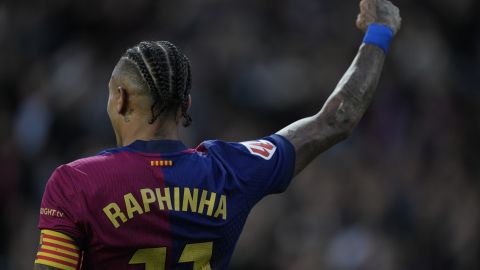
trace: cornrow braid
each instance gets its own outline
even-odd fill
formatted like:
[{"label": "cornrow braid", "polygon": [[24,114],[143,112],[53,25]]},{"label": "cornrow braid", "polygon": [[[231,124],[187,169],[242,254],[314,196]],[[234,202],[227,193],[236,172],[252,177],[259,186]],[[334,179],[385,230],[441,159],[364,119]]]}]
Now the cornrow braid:
[{"label": "cornrow braid", "polygon": [[138,68],[143,78],[146,82],[150,90],[153,101],[151,108],[152,117],[149,123],[152,124],[163,112],[175,110],[181,107],[182,116],[184,120],[183,124],[185,127],[191,125],[192,119],[188,113],[189,97],[191,86],[191,69],[189,60],[176,46],[167,41],[160,41],[156,42],[148,41],[143,41],[136,46],[127,50],[124,57],[132,61]]},{"label": "cornrow braid", "polygon": [[189,96],[192,83],[191,69],[190,64],[188,58],[184,55],[184,60],[187,64],[187,77],[185,89],[189,90],[187,91],[186,91],[183,97],[182,104],[182,115],[184,118],[184,126],[186,127],[190,125],[193,120],[191,116],[188,114],[189,100],[188,96]]},{"label": "cornrow braid", "polygon": [[[146,82],[150,90],[153,99],[158,101],[159,97],[159,93],[156,86],[155,82],[153,80],[152,75],[149,70],[145,63],[144,58],[140,50],[139,46],[138,46],[128,49],[124,56],[125,57],[133,62],[138,68],[143,78]],[[150,124],[153,123],[158,116],[155,112],[156,102],[154,102],[151,107],[152,114],[153,120],[148,121]]]},{"label": "cornrow braid", "polygon": [[192,121],[191,117],[187,114],[188,104],[188,100],[189,90],[191,86],[190,65],[187,57],[180,52],[178,48],[173,45],[171,42],[159,42],[167,48],[168,48],[169,55],[169,59],[171,59],[172,65],[174,70],[173,77],[175,87],[174,92],[177,96],[176,95],[176,100],[180,101],[180,105],[182,108],[182,115],[184,118],[184,125],[188,126]]},{"label": "cornrow braid", "polygon": [[149,71],[152,76],[154,80],[157,91],[157,96],[154,96],[153,103],[151,108],[152,112],[152,119],[150,120],[150,124],[154,122],[162,112],[166,110],[170,100],[170,90],[171,78],[170,66],[167,55],[163,51],[153,47],[156,46],[151,43],[145,42],[141,42],[139,46],[142,54],[144,56],[145,62],[149,68]]}]

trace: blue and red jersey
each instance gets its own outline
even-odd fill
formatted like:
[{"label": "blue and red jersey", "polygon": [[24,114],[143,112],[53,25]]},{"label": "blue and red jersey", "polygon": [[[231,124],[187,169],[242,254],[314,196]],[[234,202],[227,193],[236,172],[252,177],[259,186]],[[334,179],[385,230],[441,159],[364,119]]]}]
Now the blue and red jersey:
[{"label": "blue and red jersey", "polygon": [[284,192],[293,176],[295,155],[293,147],[286,139],[277,134],[258,140],[239,143],[231,143],[220,141],[205,141],[195,149],[188,149],[179,141],[136,141],[128,146],[105,151],[96,156],[78,160],[57,168],[47,183],[41,206],[39,228],[68,235],[83,254],[82,269],[151,270],[176,269],[226,269],[249,212],[258,201],[269,194]]}]

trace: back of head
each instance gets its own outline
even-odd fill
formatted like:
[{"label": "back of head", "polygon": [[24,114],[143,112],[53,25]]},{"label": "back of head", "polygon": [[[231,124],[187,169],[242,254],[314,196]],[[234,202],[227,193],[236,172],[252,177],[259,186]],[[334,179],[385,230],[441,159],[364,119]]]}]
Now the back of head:
[{"label": "back of head", "polygon": [[176,46],[167,41],[142,41],[137,45],[127,50],[120,60],[116,68],[120,74],[129,74],[129,80],[138,87],[140,91],[150,95],[152,102],[150,106],[151,115],[150,124],[154,123],[161,115],[178,112],[180,109],[184,122],[184,126],[189,126],[192,120],[187,112],[189,105],[189,97],[191,86],[191,69],[189,60]]}]

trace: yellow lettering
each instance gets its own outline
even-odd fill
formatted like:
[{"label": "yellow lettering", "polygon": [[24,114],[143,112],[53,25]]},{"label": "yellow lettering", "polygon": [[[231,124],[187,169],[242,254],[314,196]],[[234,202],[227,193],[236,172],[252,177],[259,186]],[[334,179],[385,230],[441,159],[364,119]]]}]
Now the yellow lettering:
[{"label": "yellow lettering", "polygon": [[145,213],[150,212],[150,204],[155,202],[156,200],[154,192],[150,189],[149,189],[145,188],[147,189],[142,189],[140,190],[144,208]]},{"label": "yellow lettering", "polygon": [[226,220],[227,216],[227,210],[226,197],[225,195],[221,195],[218,207],[214,215],[215,218],[219,217],[219,215],[222,215],[222,219]]},{"label": "yellow lettering", "polygon": [[[135,217],[152,211],[152,206],[157,201],[160,210],[170,210],[196,213],[226,220],[228,208],[226,195],[219,194],[206,190],[202,190],[197,188],[181,187],[166,187],[164,188],[155,188],[155,190],[148,188],[144,188],[139,190],[141,201],[131,193],[124,194],[125,209],[123,211],[117,203],[113,202],[104,207],[103,211],[115,228],[119,228],[122,224]],[[40,214],[49,215],[60,217],[65,216],[62,212],[54,209],[40,208]],[[173,188],[173,193],[172,195],[169,188]],[[216,204],[218,199],[218,206]]]},{"label": "yellow lettering", "polygon": [[192,213],[196,213],[197,209],[198,199],[198,189],[196,188],[193,189],[193,197],[190,190],[190,189],[185,187],[184,189],[183,198],[182,211],[188,211],[189,206]]},{"label": "yellow lettering", "polygon": [[138,214],[143,214],[143,211],[140,205],[135,198],[132,193],[127,193],[129,194],[124,195],[124,199],[127,212],[127,215],[129,219],[132,219],[133,217],[134,212],[138,212]]},{"label": "yellow lettering", "polygon": [[167,187],[165,188],[164,189],[164,193],[163,197],[161,194],[161,190],[162,189],[158,188],[155,189],[156,195],[160,210],[164,210],[165,208],[164,204],[166,204],[168,210],[172,210],[172,206],[171,202],[170,191],[168,187]]},{"label": "yellow lettering", "polygon": [[216,193],[215,192],[211,192],[210,199],[207,200],[207,197],[208,191],[204,190],[203,189],[202,193],[199,206],[198,213],[203,214],[205,205],[208,205],[208,207],[206,215],[211,216],[213,212],[213,208],[215,203],[216,195]]},{"label": "yellow lettering", "polygon": [[174,209],[175,211],[179,211],[180,209],[180,202],[179,187],[174,187]]},{"label": "yellow lettering", "polygon": [[[104,212],[109,219],[112,223],[115,228],[118,228],[120,225],[118,221],[117,220],[119,217],[124,224],[127,220],[127,219],[123,212],[122,212],[117,204],[112,202],[105,207],[103,209]],[[112,211],[113,209],[113,213]]]}]

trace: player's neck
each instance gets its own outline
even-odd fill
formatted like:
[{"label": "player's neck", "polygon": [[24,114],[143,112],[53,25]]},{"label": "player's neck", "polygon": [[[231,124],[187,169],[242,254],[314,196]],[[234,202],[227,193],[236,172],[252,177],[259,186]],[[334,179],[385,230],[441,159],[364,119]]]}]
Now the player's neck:
[{"label": "player's neck", "polygon": [[176,124],[168,122],[166,123],[155,123],[146,125],[142,124],[136,124],[132,123],[124,126],[119,137],[117,139],[119,146],[126,146],[138,140],[148,141],[157,140],[179,140],[178,128]]}]

